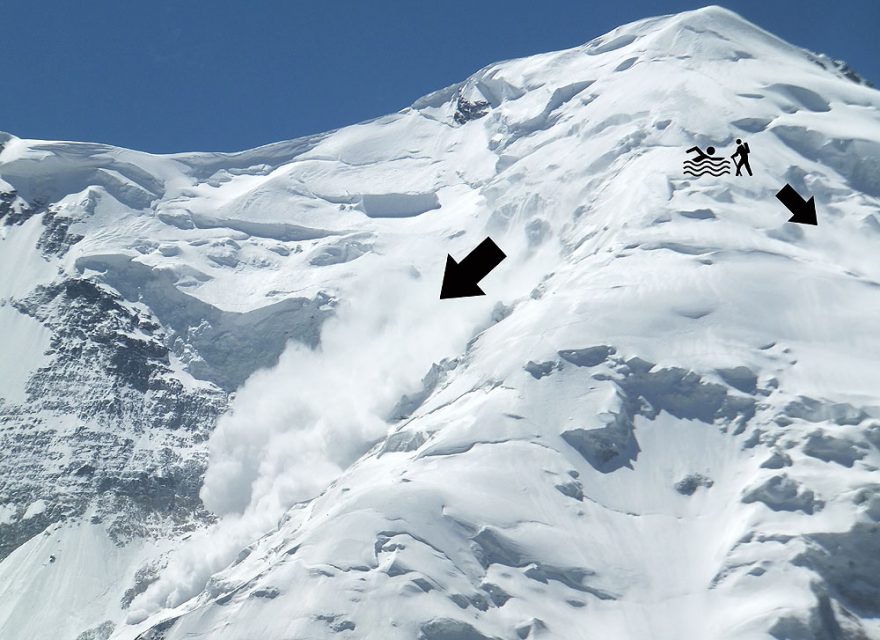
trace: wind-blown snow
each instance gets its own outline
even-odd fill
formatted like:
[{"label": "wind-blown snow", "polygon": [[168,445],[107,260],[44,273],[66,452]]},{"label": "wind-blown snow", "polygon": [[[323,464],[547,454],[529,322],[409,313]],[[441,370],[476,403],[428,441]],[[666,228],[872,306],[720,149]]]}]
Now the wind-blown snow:
[{"label": "wind-blown snow", "polygon": [[[216,528],[185,546],[180,560],[174,559],[164,578],[144,595],[173,606],[199,592],[211,574],[230,563],[241,549],[266,530],[271,528],[293,504],[313,498],[387,432],[389,412],[404,393],[413,391],[430,365],[450,354],[460,352],[472,331],[474,311],[437,309],[435,287],[428,287],[400,264],[386,263],[374,267],[383,277],[365,283],[323,328],[320,347],[314,351],[292,342],[274,369],[256,372],[238,392],[230,412],[221,419],[211,439],[210,461],[201,495],[207,507],[224,518]],[[400,299],[409,301],[405,308],[397,306]]]},{"label": "wind-blown snow", "polygon": [[[118,560],[111,570],[143,563],[123,604],[90,608],[89,638],[419,638],[423,640],[518,638],[795,639],[880,637],[880,480],[880,351],[874,311],[880,308],[880,206],[875,154],[880,147],[880,95],[813,54],[797,49],[721,8],[634,22],[575,49],[499,63],[396,114],[320,136],[227,156],[191,154],[159,157],[95,145],[8,140],[0,156],[0,174],[23,198],[59,203],[50,220],[66,244],[52,266],[117,290],[126,303],[150,312],[167,332],[176,366],[201,383],[235,392],[210,437],[201,500],[219,518],[163,551]],[[438,301],[446,252],[460,260],[489,234],[508,256],[481,284],[485,298]],[[687,147],[712,145],[729,157],[739,137],[750,142],[754,177],[683,175]],[[817,200],[819,227],[793,225],[774,194],[786,183]],[[5,233],[4,246],[31,260],[25,246],[49,243],[34,217]],[[26,601],[9,595],[0,609],[9,630],[38,636],[48,628],[25,620]],[[0,563],[0,580],[37,564],[36,537]],[[5,295],[16,302],[34,286],[21,285]]]}]

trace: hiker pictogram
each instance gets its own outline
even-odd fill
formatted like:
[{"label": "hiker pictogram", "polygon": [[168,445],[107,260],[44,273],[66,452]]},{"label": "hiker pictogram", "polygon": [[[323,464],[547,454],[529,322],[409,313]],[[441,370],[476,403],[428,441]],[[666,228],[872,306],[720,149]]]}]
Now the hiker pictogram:
[{"label": "hiker pictogram", "polygon": [[[717,156],[715,147],[707,146],[705,151],[698,146],[694,146],[686,150],[686,153],[695,153],[683,162],[683,173],[696,177],[708,174],[717,177],[730,174],[730,161],[727,157]],[[748,173],[749,177],[753,175],[749,160],[750,149],[748,143],[740,139],[736,139],[737,146],[735,151],[730,157],[734,162],[736,170],[735,175],[740,177],[744,168]]]},{"label": "hiker pictogram", "polygon": [[737,145],[736,152],[731,157],[735,162],[737,176],[743,175],[741,172],[744,167],[748,172],[749,176],[753,176],[748,157],[750,151],[748,143],[744,142],[740,139],[736,140]]}]

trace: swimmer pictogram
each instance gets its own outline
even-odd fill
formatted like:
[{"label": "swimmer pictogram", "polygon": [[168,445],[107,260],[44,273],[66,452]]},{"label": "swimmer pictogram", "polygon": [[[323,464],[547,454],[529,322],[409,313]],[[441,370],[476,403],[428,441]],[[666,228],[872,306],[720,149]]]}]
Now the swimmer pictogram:
[{"label": "swimmer pictogram", "polygon": [[[688,157],[683,164],[683,173],[697,177],[709,174],[716,177],[730,174],[731,168],[730,160],[725,157],[714,155],[716,151],[715,147],[709,145],[704,152],[699,146],[694,146],[686,150],[686,153],[695,153],[696,155]],[[750,149],[748,143],[738,138],[736,142],[736,150],[730,157],[734,162],[736,170],[735,176],[744,176],[743,169],[747,172],[749,176],[753,175],[749,160]]]},{"label": "swimmer pictogram", "polygon": [[686,153],[696,152],[696,156],[690,157],[683,162],[683,172],[688,175],[698,177],[706,174],[710,174],[714,176],[729,175],[730,171],[730,161],[726,158],[714,155],[716,149],[712,146],[708,146],[705,152],[697,146],[687,149]]}]

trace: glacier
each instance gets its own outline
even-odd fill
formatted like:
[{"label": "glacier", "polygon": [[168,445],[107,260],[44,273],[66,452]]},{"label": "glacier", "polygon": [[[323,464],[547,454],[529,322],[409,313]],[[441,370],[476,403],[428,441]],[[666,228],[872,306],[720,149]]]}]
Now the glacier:
[{"label": "glacier", "polygon": [[[236,153],[151,154],[99,144],[37,141],[0,133],[0,517],[0,638],[123,640],[363,638],[441,640],[556,638],[818,640],[880,638],[880,342],[875,333],[880,300],[880,94],[841,62],[792,46],[726,9],[710,7],[631,23],[574,49],[493,64],[395,114],[327,133]],[[489,235],[508,257],[481,282],[485,297],[438,300],[447,253],[459,260]],[[713,146],[729,156],[738,137],[750,142],[754,176],[686,176],[681,170],[686,148]],[[794,225],[774,194],[786,183],[817,202],[819,226]]]}]

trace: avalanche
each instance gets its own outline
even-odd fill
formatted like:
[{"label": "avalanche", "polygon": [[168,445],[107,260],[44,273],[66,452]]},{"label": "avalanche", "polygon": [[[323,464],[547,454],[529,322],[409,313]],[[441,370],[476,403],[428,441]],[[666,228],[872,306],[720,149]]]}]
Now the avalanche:
[{"label": "avalanche", "polygon": [[[322,135],[238,153],[157,156],[102,145],[24,140],[0,133],[0,264],[7,277],[0,286],[2,364],[0,545],[0,636],[92,640],[356,638],[462,640],[546,638],[655,640],[880,638],[880,349],[875,319],[880,308],[880,95],[842,65],[790,45],[726,10],[711,7],[627,24],[578,48],[494,64],[398,113]],[[459,261],[488,235],[508,257],[480,283],[486,297],[438,300],[447,252]],[[732,156],[739,138],[749,142],[753,176],[683,174],[690,146]],[[786,183],[817,202],[818,227],[794,225],[775,195]]]}]

